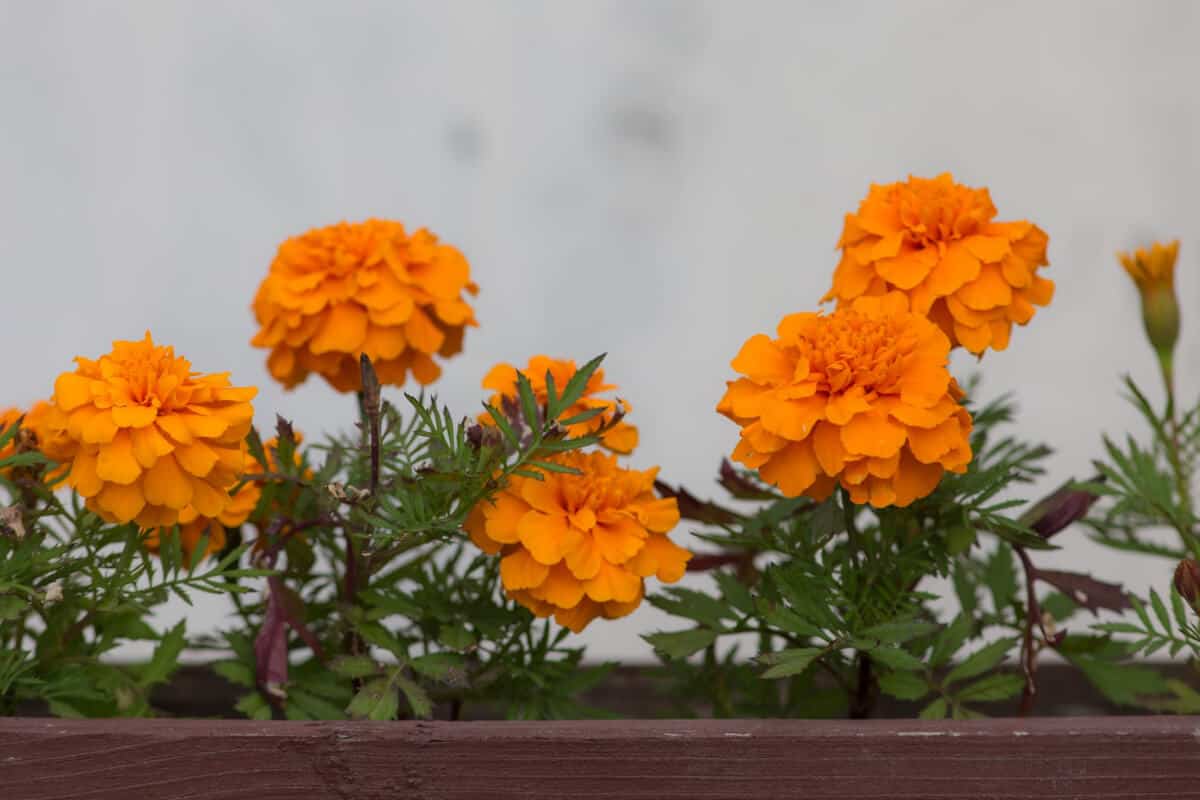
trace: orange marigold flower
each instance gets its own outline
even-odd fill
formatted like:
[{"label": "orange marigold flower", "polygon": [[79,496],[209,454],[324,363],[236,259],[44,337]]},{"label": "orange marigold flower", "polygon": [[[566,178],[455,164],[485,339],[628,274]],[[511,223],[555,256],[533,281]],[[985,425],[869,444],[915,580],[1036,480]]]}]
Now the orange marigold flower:
[{"label": "orange marigold flower", "polygon": [[109,522],[135,522],[144,529],[175,524],[189,506],[199,515],[216,519],[230,504],[229,490],[245,468],[245,437],[251,425],[255,387],[232,387],[227,373],[205,375],[192,372],[190,362],[175,355],[172,347],[156,346],[148,333],[143,341],[114,341],[113,352],[95,361],[80,357],[75,371],[61,374],[56,381],[53,402],[67,418],[66,433],[79,448],[71,458],[67,483],[86,499],[88,507]]},{"label": "orange marigold flower", "polygon": [[1008,346],[1012,323],[1027,324],[1035,314],[1035,306],[1046,306],[1053,297],[1054,282],[1037,275],[1038,268],[1048,264],[1046,253],[1048,236],[1029,221],[994,222],[996,211],[987,189],[975,189],[955,183],[949,173],[930,179],[911,177],[905,182],[873,186],[855,214],[847,214],[838,247],[843,251],[831,288],[821,301],[837,300],[841,306],[863,295],[881,295],[898,289],[906,295],[911,311],[928,316],[944,330],[952,344],[981,355],[985,349],[1002,350]]},{"label": "orange marigold flower", "polygon": [[[0,435],[7,433],[21,421],[22,413],[20,409],[14,407],[0,410]],[[6,441],[0,448],[0,461],[16,454],[18,431]]]},{"label": "orange marigold flower", "polygon": [[945,470],[964,472],[971,458],[969,436],[973,421],[958,401],[963,396],[947,369],[950,344],[944,333],[926,318],[906,310],[904,296],[894,293],[885,296],[863,297],[829,315],[806,313],[790,314],[780,322],[775,340],[759,333],[748,340],[730,365],[744,377],[731,381],[716,410],[742,426],[740,440],[732,456],[790,497],[806,495],[823,501],[839,482],[857,504],[906,506],[933,491]]},{"label": "orange marigold flower", "polygon": [[26,415],[24,424],[27,429],[32,431],[37,449],[45,456],[59,464],[45,475],[48,483],[55,483],[67,474],[70,468],[70,463],[78,450],[79,444],[67,433],[68,417],[57,405],[50,401],[37,401]]},{"label": "orange marigold flower", "polygon": [[[615,385],[605,384],[603,370],[598,368],[591,375],[582,397],[559,416],[564,420],[596,408],[605,409],[604,413],[585,421],[568,427],[569,434],[574,437],[587,436],[603,426],[606,420],[619,409],[625,415],[632,409],[624,399],[609,400],[594,396],[600,393],[616,389]],[[531,356],[526,368],[519,370],[527,376],[539,405],[544,406],[548,398],[546,376],[548,372],[552,375],[557,391],[561,392],[577,370],[574,360],[554,359],[544,355]],[[482,386],[495,392],[489,400],[489,404],[498,409],[503,409],[503,400],[516,401],[518,397],[517,382],[518,369],[509,363],[500,363],[493,367],[483,379]],[[604,447],[619,454],[631,454],[638,442],[638,429],[622,420],[604,433],[601,442]],[[494,421],[488,413],[481,413],[477,419],[484,425],[495,425]]]},{"label": "orange marigold flower", "polygon": [[501,578],[507,594],[539,617],[554,615],[559,623],[577,633],[598,615],[611,619],[629,614],[642,602],[644,578],[653,575],[663,582],[674,583],[682,577],[691,553],[669,541],[667,534],[681,519],[675,498],[658,498],[652,489],[658,469],[639,471],[618,467],[616,455],[573,451],[552,457],[552,462],[580,470],[581,475],[546,472],[543,481],[517,476],[491,500],[475,506],[465,525],[473,541],[488,554],[502,553]]},{"label": "orange marigold flower", "polygon": [[251,343],[270,350],[268,369],[288,389],[299,384],[315,371],[341,392],[361,389],[360,354],[368,355],[382,384],[404,385],[409,370],[420,384],[431,384],[441,373],[433,356],[449,357],[461,351],[465,326],[477,325],[472,307],[462,298],[464,292],[474,295],[479,289],[470,279],[468,262],[456,248],[442,243],[424,228],[409,236],[400,222],[372,219],[356,224],[346,223],[315,229],[284,241],[255,297],[253,308],[261,329]]}]

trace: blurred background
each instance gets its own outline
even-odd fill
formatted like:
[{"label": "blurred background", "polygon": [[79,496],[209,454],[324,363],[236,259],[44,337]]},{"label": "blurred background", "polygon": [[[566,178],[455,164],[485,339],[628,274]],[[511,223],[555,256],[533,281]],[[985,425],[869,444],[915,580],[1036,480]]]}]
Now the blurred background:
[{"label": "blurred background", "polygon": [[[235,384],[257,384],[260,426],[282,413],[308,433],[350,427],[354,402],[315,380],[287,394],[268,379],[249,304],[279,242],[312,227],[376,215],[430,228],[466,253],[481,289],[464,354],[450,362],[436,390],[460,414],[478,409],[481,376],[497,361],[523,362],[534,352],[583,360],[607,351],[606,371],[632,404],[642,438],[633,466],[662,465],[664,479],[715,496],[715,467],[736,441],[736,427],[713,412],[740,343],[792,311],[812,309],[829,284],[843,214],[854,209],[870,184],[951,171],[960,182],[990,188],[1001,219],[1031,219],[1048,231],[1056,299],[1003,352],[955,362],[960,377],[982,368],[986,395],[1012,390],[1022,405],[1019,435],[1053,444],[1052,472],[1030,497],[1072,476],[1085,478],[1102,436],[1138,429],[1138,417],[1120,395],[1119,376],[1129,373],[1161,399],[1158,373],[1141,330],[1136,294],[1113,253],[1158,238],[1182,238],[1178,283],[1185,319],[1177,366],[1183,395],[1195,397],[1200,359],[1200,99],[1200,2],[750,2],[582,2],[266,2],[66,2],[2,0],[0,10],[0,336],[5,343],[0,405],[26,405],[44,396],[75,355],[94,357],[148,329],[203,371],[232,371]],[[1169,581],[1166,564],[1100,551],[1073,529],[1039,562],[1082,568],[1140,590]],[[583,637],[593,657],[650,658],[639,636],[666,621],[646,605],[631,618],[592,625]],[[163,619],[187,615],[194,633],[218,624],[226,609],[208,600],[199,609],[169,608]]]}]

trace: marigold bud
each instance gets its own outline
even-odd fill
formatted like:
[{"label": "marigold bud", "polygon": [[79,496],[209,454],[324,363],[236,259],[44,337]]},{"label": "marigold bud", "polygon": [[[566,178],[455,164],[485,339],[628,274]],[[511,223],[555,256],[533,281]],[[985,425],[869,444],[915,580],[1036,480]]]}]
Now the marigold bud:
[{"label": "marigold bud", "polygon": [[1198,602],[1200,598],[1200,566],[1191,556],[1180,561],[1175,572],[1173,581],[1175,589],[1193,609],[1199,613]]},{"label": "marigold bud", "polygon": [[1132,253],[1118,253],[1119,260],[1137,286],[1141,299],[1144,326],[1148,337],[1165,370],[1169,373],[1173,352],[1180,333],[1180,310],[1174,287],[1174,273],[1180,243],[1176,240],[1166,245],[1155,243],[1148,249],[1139,249]]},{"label": "marigold bud", "polygon": [[[1098,498],[1096,494],[1080,489],[1073,488],[1074,481],[1069,481],[1035,504],[1022,518],[1025,523],[1044,539],[1049,539],[1073,523],[1083,518]],[[1092,478],[1091,483],[1099,483],[1104,481],[1104,476],[1100,475]]]}]

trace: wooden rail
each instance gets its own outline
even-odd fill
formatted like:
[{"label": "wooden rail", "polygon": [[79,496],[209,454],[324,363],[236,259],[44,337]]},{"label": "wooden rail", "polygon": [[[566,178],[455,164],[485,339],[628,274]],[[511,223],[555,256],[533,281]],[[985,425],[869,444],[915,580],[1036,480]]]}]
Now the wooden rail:
[{"label": "wooden rail", "polygon": [[0,719],[0,798],[6,800],[371,800],[375,798],[510,799],[714,800],[718,798],[1005,798],[1200,798],[1200,719],[1183,717],[1104,717],[954,722],[735,720],[664,721],[315,723],[183,720],[114,720]]}]

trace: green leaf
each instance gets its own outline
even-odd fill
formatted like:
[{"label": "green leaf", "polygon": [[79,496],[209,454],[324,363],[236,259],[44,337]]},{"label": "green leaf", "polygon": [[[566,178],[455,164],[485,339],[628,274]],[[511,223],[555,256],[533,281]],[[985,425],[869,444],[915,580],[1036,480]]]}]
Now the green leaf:
[{"label": "green leaf", "polygon": [[577,402],[582,397],[593,374],[605,358],[606,354],[602,354],[590,360],[576,371],[565,386],[559,399],[562,410],[568,408]]},{"label": "green leaf", "polygon": [[886,643],[899,644],[903,643],[936,630],[938,626],[932,623],[913,620],[888,622],[875,625],[860,632],[858,636],[863,638],[876,639]]},{"label": "green leaf", "polygon": [[434,706],[429,696],[421,687],[406,676],[397,672],[393,677],[394,682],[404,694],[412,711],[413,716],[422,719],[430,717]]},{"label": "green leaf", "polygon": [[804,619],[792,610],[780,605],[772,604],[760,597],[756,602],[757,613],[760,617],[775,629],[789,632],[806,637],[822,637],[822,632],[820,628]]},{"label": "green leaf", "polygon": [[163,635],[150,660],[142,669],[139,681],[139,685],[144,687],[165,681],[178,667],[178,658],[186,643],[185,638],[185,631],[186,621],[181,621]]},{"label": "green leaf", "polygon": [[211,669],[219,675],[235,685],[250,688],[255,688],[255,677],[252,669],[244,663],[239,661],[222,661],[211,664]]},{"label": "green leaf", "polygon": [[1120,705],[1139,706],[1142,697],[1165,693],[1169,688],[1164,678],[1157,671],[1145,667],[1125,665],[1098,656],[1087,654],[1064,654],[1071,663],[1075,664],[1095,687],[1111,701]]},{"label": "green leaf", "polygon": [[938,667],[944,664],[960,649],[967,639],[971,631],[971,622],[965,614],[960,614],[947,626],[943,629],[935,639],[929,659],[929,666]]},{"label": "green leaf", "polygon": [[364,655],[358,656],[343,656],[336,658],[329,664],[329,668],[338,675],[351,679],[360,678],[377,674],[380,668],[378,664],[371,658]]},{"label": "green leaf", "polygon": [[923,678],[910,672],[900,671],[885,673],[879,679],[879,687],[885,693],[900,700],[919,700],[929,693],[930,687],[927,681]]},{"label": "green leaf", "polygon": [[1006,638],[984,646],[951,669],[944,679],[946,685],[979,675],[993,668],[1001,662],[1016,642],[1016,638]]},{"label": "green leaf", "polygon": [[582,471],[576,468],[563,464],[541,460],[531,460],[526,462],[527,466],[531,468],[541,469],[547,472],[572,475],[583,475]]},{"label": "green leaf", "polygon": [[514,447],[519,446],[520,439],[514,431],[502,412],[494,407],[485,403],[484,407],[486,411],[508,441]]},{"label": "green leaf", "polygon": [[987,676],[957,691],[957,700],[964,702],[989,702],[1007,699],[1020,693],[1024,685],[1024,678],[1018,674],[998,674]]},{"label": "green leaf", "polygon": [[720,589],[723,599],[732,607],[745,614],[754,614],[755,610],[754,600],[749,590],[734,574],[724,571],[717,571],[714,577]]},{"label": "green leaf", "polygon": [[415,671],[427,677],[437,680],[443,680],[449,676],[453,670],[461,670],[464,665],[462,656],[456,653],[441,652],[428,654],[411,660],[408,665]]},{"label": "green leaf", "polygon": [[685,658],[712,644],[717,638],[717,632],[707,628],[697,628],[687,630],[671,632],[661,632],[642,636],[656,651],[666,658],[675,659]]},{"label": "green leaf", "polygon": [[894,670],[906,670],[913,671],[922,670],[926,667],[922,661],[906,651],[897,647],[887,646],[880,646],[867,651],[872,659]]},{"label": "green leaf", "polygon": [[466,628],[460,625],[442,626],[438,639],[443,645],[452,650],[464,651],[476,644],[476,637]]},{"label": "green leaf", "polygon": [[399,708],[399,698],[396,686],[386,676],[368,681],[354,697],[346,708],[346,712],[355,719],[367,719],[377,721],[391,720],[395,718]]},{"label": "green leaf", "polygon": [[305,712],[308,718],[318,720],[338,720],[345,719],[346,715],[343,709],[323,698],[305,691],[301,687],[289,687],[288,696],[288,708],[296,707]]},{"label": "green leaf", "polygon": [[262,721],[268,721],[272,719],[271,707],[258,692],[244,695],[235,703],[235,709],[250,719]]},{"label": "green leaf", "polygon": [[759,659],[763,662],[773,665],[759,676],[763,679],[776,679],[796,675],[804,672],[818,656],[824,652],[822,648],[794,648],[767,654]]},{"label": "green leaf", "polygon": [[1162,631],[1168,634],[1172,632],[1172,626],[1169,614],[1161,598],[1155,590],[1150,589],[1150,599],[1155,614],[1162,626]]},{"label": "green leaf", "polygon": [[1054,592],[1042,599],[1040,604],[1043,611],[1050,614],[1056,622],[1062,622],[1074,614],[1078,607],[1074,601],[1062,592]]},{"label": "green leaf", "polygon": [[0,621],[13,620],[17,619],[32,611],[32,607],[29,601],[23,596],[12,594],[0,595]]},{"label": "green leaf", "polygon": [[525,423],[531,431],[538,431],[540,428],[539,411],[536,397],[528,377],[523,372],[517,372],[517,388]]},{"label": "green leaf", "polygon": [[720,628],[724,626],[723,620],[735,617],[731,609],[714,597],[695,590],[677,587],[669,587],[660,594],[649,597],[652,604],[674,615],[692,619],[715,628]]},{"label": "green leaf", "polygon": [[1011,606],[1018,589],[1017,577],[1011,548],[1007,543],[1001,542],[986,563],[984,575],[984,582],[992,595],[994,607],[998,614]]},{"label": "green leaf", "polygon": [[933,720],[945,719],[947,712],[947,702],[945,698],[939,697],[932,702],[921,711],[918,715],[920,719]]}]

